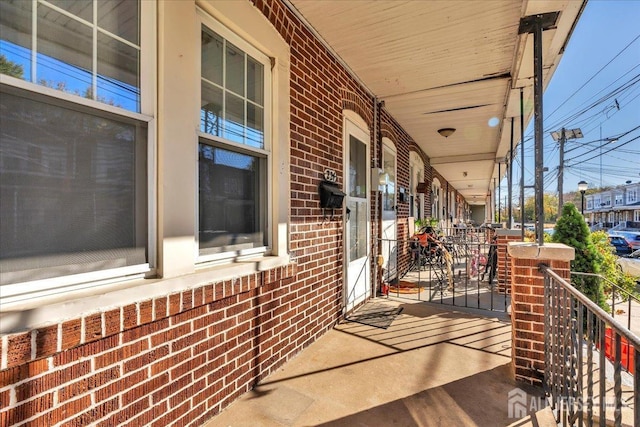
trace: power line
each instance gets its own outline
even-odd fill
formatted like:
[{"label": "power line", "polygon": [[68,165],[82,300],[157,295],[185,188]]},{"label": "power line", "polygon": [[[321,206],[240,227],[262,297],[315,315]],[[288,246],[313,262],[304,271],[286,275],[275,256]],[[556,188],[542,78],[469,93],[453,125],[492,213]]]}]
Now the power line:
[{"label": "power line", "polygon": [[[602,155],[612,151],[619,147],[626,145],[636,140],[640,139],[640,135],[628,141],[610,149],[609,149],[601,154],[596,155],[589,158],[580,162],[584,163],[589,161],[596,158]],[[571,161],[577,158],[583,156],[581,155],[577,156],[573,158],[565,160],[567,162]],[[583,154],[586,155],[588,154]]]},{"label": "power line", "polygon": [[608,62],[602,67],[590,78],[572,94],[566,98],[564,102],[559,105],[552,113],[550,113],[548,117],[552,116],[574,96],[581,90],[598,75],[618,57],[636,41],[640,38],[640,34],[637,36],[620,51]]}]

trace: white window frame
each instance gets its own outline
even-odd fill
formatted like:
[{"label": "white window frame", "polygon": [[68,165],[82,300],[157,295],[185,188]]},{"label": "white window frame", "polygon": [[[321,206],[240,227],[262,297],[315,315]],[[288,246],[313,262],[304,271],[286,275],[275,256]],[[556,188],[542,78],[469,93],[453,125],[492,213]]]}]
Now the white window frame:
[{"label": "white window frame", "polygon": [[42,299],[62,294],[66,295],[79,291],[83,291],[147,277],[153,277],[156,273],[156,246],[157,236],[155,232],[157,227],[156,206],[156,134],[155,130],[156,122],[154,116],[156,100],[155,96],[156,78],[156,42],[155,31],[156,3],[140,0],[140,113],[110,105],[99,101],[54,89],[24,80],[0,74],[0,84],[22,89],[57,100],[66,101],[62,104],[73,103],[79,112],[91,112],[96,110],[147,123],[147,263],[118,268],[55,277],[13,284],[3,285],[0,292],[0,305],[3,311],[22,306],[36,304]]},{"label": "white window frame", "polygon": [[[232,141],[198,130],[199,139],[196,145],[196,153],[201,140],[208,141],[210,145],[236,152],[244,153],[252,156],[265,158],[267,182],[264,193],[259,196],[265,199],[265,207],[266,215],[264,229],[267,245],[242,250],[205,254],[200,254],[199,239],[199,209],[196,207],[195,235],[198,242],[196,246],[197,263],[217,263],[262,255],[271,254],[272,246],[272,233],[268,225],[272,223],[273,204],[270,195],[273,184],[272,175],[273,175],[271,134],[272,118],[271,114],[272,102],[271,83],[272,79],[271,72],[271,66],[269,57],[212,17],[198,9],[199,24],[198,43],[200,43],[200,36],[203,25],[240,49],[254,60],[260,62],[265,67],[263,76],[264,82],[264,113],[263,124],[264,140],[263,149],[258,148]],[[199,188],[196,188],[196,201],[198,201],[198,194]],[[201,64],[197,67],[201,71]]]},{"label": "white window frame", "polygon": [[[235,256],[231,256],[227,253],[200,255],[198,241],[194,246],[194,255],[196,271],[214,266],[238,266],[232,261],[256,259],[258,270],[286,264],[290,260],[288,250],[289,214],[290,199],[289,195],[290,171],[288,153],[290,142],[289,128],[290,106],[290,50],[279,34],[249,2],[212,2],[196,0],[197,34],[196,44],[199,52],[201,28],[203,24],[214,31],[222,27],[229,33],[219,34],[256,59],[254,54],[266,56],[270,63],[265,69],[265,73],[270,69],[271,77],[265,86],[265,107],[264,126],[265,150],[253,149],[253,152],[267,156],[267,191],[268,201],[266,207],[267,225],[264,231],[268,244],[263,248],[254,248],[246,250]],[[197,137],[213,141],[213,136],[199,132],[200,112],[200,97],[198,97],[194,112],[197,123]],[[198,208],[198,184],[195,185],[196,201],[194,232],[197,239],[199,233]],[[194,144],[194,156],[198,165],[198,140]],[[197,76],[201,75],[200,59],[197,61]],[[236,147],[246,151],[249,147],[238,143]],[[236,143],[224,142],[230,146]],[[198,172],[196,168],[196,182]]]},{"label": "white window frame", "polygon": [[439,220],[441,219],[441,213],[440,209],[442,201],[441,200],[441,184],[438,178],[434,178],[432,184],[432,201],[431,199],[432,211],[430,217]]},{"label": "white window frame", "polygon": [[[410,180],[410,193],[415,204],[417,204],[417,210],[415,218],[420,219],[424,217],[424,194],[416,192],[417,185],[423,181],[425,176],[424,169],[424,164],[418,154],[412,151],[410,153],[410,169],[411,173]],[[410,208],[413,210],[414,206]]]},{"label": "white window frame", "polygon": [[[93,97],[89,100],[103,104],[98,100],[97,69],[97,43],[96,34],[104,34],[140,52],[140,67],[139,71],[140,85],[140,113],[145,114],[143,97],[146,92],[143,87],[142,75],[146,77],[143,68],[146,60],[143,56],[151,43],[156,44],[152,34],[147,29],[155,27],[154,19],[156,8],[154,4],[148,5],[146,1],[140,0],[140,36],[139,45],[110,32],[105,28],[99,27],[97,22],[89,21],[64,9],[44,0],[32,0],[32,15],[31,42],[30,75],[26,81],[42,87],[38,82],[38,69],[41,63],[37,61],[38,28],[40,23],[37,13],[39,4],[66,17],[72,21],[78,22],[90,29],[94,36],[92,43],[91,91]],[[88,99],[70,92],[54,89],[75,98]],[[122,109],[118,107],[113,107],[117,114],[122,114],[122,110],[136,112],[138,111]],[[97,3],[101,0],[93,0],[92,8],[97,15]],[[145,89],[154,88],[150,84]]]}]

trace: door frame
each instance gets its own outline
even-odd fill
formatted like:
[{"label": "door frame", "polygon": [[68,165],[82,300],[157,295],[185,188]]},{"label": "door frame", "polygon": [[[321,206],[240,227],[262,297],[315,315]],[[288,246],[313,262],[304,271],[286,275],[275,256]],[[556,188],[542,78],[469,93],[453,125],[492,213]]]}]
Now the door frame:
[{"label": "door frame", "polygon": [[[358,114],[351,110],[343,110],[343,172],[345,199],[344,203],[343,238],[343,254],[344,258],[343,267],[343,310],[345,314],[351,311],[369,298],[372,293],[371,266],[371,178],[370,174],[371,152],[371,136],[368,125]],[[350,242],[349,221],[353,219],[348,218],[347,210],[350,199],[349,154],[350,142],[348,138],[352,135],[365,144],[365,163],[364,172],[366,183],[365,199],[366,209],[365,215],[366,221],[365,227],[366,231],[366,255],[352,262],[349,258],[350,252]],[[364,292],[350,300],[350,266],[355,269],[362,268],[363,276],[358,275],[363,281]],[[359,279],[353,286],[354,290],[360,285]],[[364,198],[356,198],[360,201]]]},{"label": "door frame", "polygon": [[[397,215],[398,193],[398,187],[397,183],[398,177],[398,154],[396,146],[390,138],[382,137],[382,159],[383,173],[386,174],[384,163],[385,159],[385,153],[391,154],[394,158],[393,172],[394,176],[394,189],[393,214],[389,214],[390,210],[385,210],[383,196],[381,210],[382,234],[382,239],[391,239],[396,240],[395,245],[391,243],[382,241],[383,246],[381,251],[385,259],[385,267],[391,265],[391,255],[395,253],[394,271],[387,271],[383,279],[390,281],[398,277],[398,255],[397,251],[398,247],[397,241],[398,237],[398,224]],[[385,236],[385,223],[393,222],[393,228],[394,234],[391,236]],[[385,253],[385,248],[389,248],[389,253]]]}]

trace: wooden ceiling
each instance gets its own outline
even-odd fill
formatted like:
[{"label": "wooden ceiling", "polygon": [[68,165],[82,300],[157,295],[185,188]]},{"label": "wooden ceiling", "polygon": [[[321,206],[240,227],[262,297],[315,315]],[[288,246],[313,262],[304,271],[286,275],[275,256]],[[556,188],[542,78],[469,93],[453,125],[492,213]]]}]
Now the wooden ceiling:
[{"label": "wooden ceiling", "polygon": [[[520,138],[520,88],[524,88],[525,108],[525,127],[533,113],[533,36],[518,34],[521,17],[550,12],[560,12],[555,28],[543,32],[543,71],[545,88],[557,66],[573,29],[587,0],[524,1],[520,0],[376,0],[285,0],[365,86],[385,104],[385,108],[406,130],[431,159],[431,165],[472,204],[483,204],[498,175],[497,162],[509,155],[511,134],[511,117],[515,117],[516,145]],[[456,128],[455,134],[445,138],[436,132],[442,128]],[[490,119],[497,124],[491,127]]]}]

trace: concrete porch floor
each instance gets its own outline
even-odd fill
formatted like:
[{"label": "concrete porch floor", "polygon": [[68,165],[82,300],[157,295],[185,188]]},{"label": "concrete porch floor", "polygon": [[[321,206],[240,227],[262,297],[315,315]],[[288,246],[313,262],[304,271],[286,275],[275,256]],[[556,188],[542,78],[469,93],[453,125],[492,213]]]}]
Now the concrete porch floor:
[{"label": "concrete porch floor", "polygon": [[390,311],[402,309],[387,329],[346,320],[338,325],[207,423],[206,427],[231,426],[465,426],[531,426],[556,425],[549,411],[543,411],[520,418],[509,417],[509,393],[518,388],[530,396],[541,396],[541,390],[513,381],[511,373],[511,329],[509,319],[501,313],[455,308],[405,300],[377,299],[369,302],[352,317],[364,310]]}]

